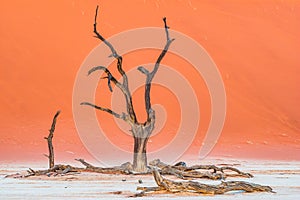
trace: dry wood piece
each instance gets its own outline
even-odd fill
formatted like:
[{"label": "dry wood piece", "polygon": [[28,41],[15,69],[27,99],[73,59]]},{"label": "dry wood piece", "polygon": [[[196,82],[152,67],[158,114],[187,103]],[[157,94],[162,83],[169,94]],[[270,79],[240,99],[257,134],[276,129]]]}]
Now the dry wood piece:
[{"label": "dry wood piece", "polygon": [[78,172],[80,168],[73,167],[69,165],[55,165],[54,167],[44,170],[34,170],[30,168],[27,170],[28,174],[23,177],[36,176],[46,175],[49,176],[55,176],[59,174],[64,175],[62,174],[66,174],[70,172]]},{"label": "dry wood piece", "polygon": [[53,134],[55,130],[56,122],[57,118],[60,113],[60,111],[57,111],[53,119],[53,121],[51,127],[49,131],[49,133],[48,137],[44,137],[44,139],[46,139],[48,144],[49,154],[50,155],[46,155],[44,156],[48,157],[49,161],[49,169],[54,167],[54,153],[52,141],[53,137]]},{"label": "dry wood piece", "polygon": [[108,167],[109,168],[96,167],[86,162],[85,160],[81,159],[74,159],[76,160],[83,164],[87,168],[75,168],[78,170],[82,172],[93,172],[107,174],[131,174],[132,168],[132,164],[128,162],[121,165],[122,166]]},{"label": "dry wood piece", "polygon": [[29,173],[23,177],[47,175],[48,176],[64,175],[71,172],[91,172],[107,174],[133,174],[132,169],[132,164],[128,162],[123,164],[120,166],[110,167],[108,168],[96,167],[86,162],[85,160],[81,159],[74,159],[76,160],[83,164],[86,168],[75,167],[70,165],[62,165],[60,164],[46,170],[34,170],[30,168],[26,171]]},{"label": "dry wood piece", "polygon": [[223,194],[230,191],[239,191],[241,190],[245,192],[273,192],[272,187],[241,181],[231,181],[223,182],[217,185],[212,185],[204,184],[194,181],[173,181],[165,178],[160,174],[158,170],[154,168],[153,171],[153,175],[158,187],[138,187],[137,189],[142,191],[141,195],[145,195],[148,193],[177,193],[182,192],[189,193],[210,194],[214,195],[215,194]]},{"label": "dry wood piece", "polygon": [[157,159],[150,162],[149,165],[153,167],[156,167],[160,169],[160,173],[164,175],[174,175],[182,179],[186,179],[205,178],[215,180],[228,178],[226,177],[241,177],[250,178],[254,176],[252,174],[243,172],[235,168],[227,166],[223,167],[218,167],[214,165],[196,165],[189,167],[183,162],[178,162],[177,164],[173,165],[169,165],[162,162],[158,159]]}]

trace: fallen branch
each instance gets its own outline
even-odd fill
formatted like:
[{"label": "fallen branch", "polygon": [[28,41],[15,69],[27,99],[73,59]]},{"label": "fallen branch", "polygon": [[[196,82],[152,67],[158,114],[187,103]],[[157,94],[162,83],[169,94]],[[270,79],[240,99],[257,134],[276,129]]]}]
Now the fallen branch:
[{"label": "fallen branch", "polygon": [[223,194],[230,191],[239,191],[241,190],[248,193],[253,192],[273,192],[272,187],[241,181],[231,181],[223,182],[217,185],[204,184],[194,181],[174,181],[167,179],[161,175],[157,169],[153,168],[153,175],[156,183],[159,187],[138,187],[137,190],[142,190],[142,193],[138,193],[144,196],[148,193],[178,193],[183,192],[187,193],[210,194],[214,195],[217,194]]},{"label": "fallen branch", "polygon": [[[180,162],[174,165],[169,165],[162,162],[158,159],[157,159],[150,162],[149,165],[153,167],[156,167],[160,169],[160,173],[164,175],[174,175],[179,178],[184,179],[192,179],[203,178],[215,180],[221,179],[225,179],[228,177],[237,177],[252,178],[253,176],[252,174],[243,172],[235,168],[226,166],[224,167],[218,167],[214,165],[196,165],[189,167],[183,162]],[[201,170],[203,171],[198,171]]]},{"label": "fallen branch", "polygon": [[62,175],[66,174],[70,172],[92,172],[106,174],[131,174],[135,174],[132,170],[132,164],[128,162],[121,165],[122,166],[117,166],[108,168],[96,167],[86,162],[85,160],[81,159],[76,159],[74,160],[78,161],[86,167],[86,168],[79,167],[75,167],[70,165],[64,165],[60,164],[48,169],[44,170],[34,170],[30,168],[27,171],[28,174],[23,177],[37,176],[41,176],[45,175],[49,176],[49,174]]}]

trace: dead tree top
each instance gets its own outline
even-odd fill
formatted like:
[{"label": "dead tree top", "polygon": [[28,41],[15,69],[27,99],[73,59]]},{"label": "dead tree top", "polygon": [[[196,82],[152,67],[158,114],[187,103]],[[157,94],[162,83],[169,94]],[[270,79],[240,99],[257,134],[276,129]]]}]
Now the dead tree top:
[{"label": "dead tree top", "polygon": [[[82,102],[81,105],[87,105],[108,113],[131,124],[138,124],[137,118],[134,109],[132,101],[132,96],[128,86],[128,78],[125,71],[123,70],[122,61],[122,56],[117,53],[117,51],[110,42],[105,39],[99,32],[97,28],[97,21],[99,6],[97,6],[95,14],[94,23],[94,29],[95,37],[102,41],[106,46],[110,49],[111,53],[110,57],[114,57],[117,61],[117,68],[122,77],[123,81],[121,84],[110,71],[107,67],[101,66],[96,66],[89,70],[88,75],[89,75],[98,70],[104,71],[107,76],[100,79],[108,79],[108,87],[111,92],[113,91],[111,83],[114,83],[116,87],[120,89],[124,96],[126,101],[127,113],[118,114],[110,109],[101,107],[88,102]],[[162,60],[166,54],[170,46],[174,39],[170,39],[167,23],[166,17],[163,18],[165,32],[166,36],[166,43],[164,47],[156,61],[153,70],[150,72],[142,66],[138,67],[138,70],[142,73],[146,75],[145,94],[145,106],[147,114],[147,121],[144,123],[149,123],[154,117],[154,111],[151,106],[150,92],[151,90],[151,84],[154,77],[159,68],[160,64]]]}]

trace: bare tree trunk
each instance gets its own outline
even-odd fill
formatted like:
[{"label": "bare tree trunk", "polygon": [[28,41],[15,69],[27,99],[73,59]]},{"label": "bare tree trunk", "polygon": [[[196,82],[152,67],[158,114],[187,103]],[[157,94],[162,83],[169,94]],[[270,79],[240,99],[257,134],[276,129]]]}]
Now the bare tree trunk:
[{"label": "bare tree trunk", "polygon": [[147,160],[146,149],[148,138],[144,138],[134,137],[134,149],[133,166],[133,170],[139,172],[147,172]]},{"label": "bare tree trunk", "polygon": [[147,164],[147,154],[146,149],[148,140],[154,128],[155,120],[155,115],[154,110],[151,115],[150,121],[145,123],[146,124],[132,124],[132,131],[134,139],[134,146],[133,165],[133,170],[139,172],[146,172],[148,171]]}]

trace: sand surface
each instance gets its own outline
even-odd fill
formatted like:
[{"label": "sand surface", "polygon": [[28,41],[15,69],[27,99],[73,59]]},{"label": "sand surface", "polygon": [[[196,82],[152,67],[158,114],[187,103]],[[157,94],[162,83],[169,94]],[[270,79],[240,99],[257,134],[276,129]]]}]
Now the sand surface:
[{"label": "sand surface", "polygon": [[[18,172],[22,172],[26,171],[28,167],[36,168],[42,168],[43,165],[26,163],[20,164],[2,164],[0,166],[0,199],[91,199],[122,199],[136,192],[137,186],[156,186],[152,176],[149,175],[145,176],[108,175],[92,173],[85,173],[61,176],[62,177],[33,177],[21,179],[8,178],[4,178],[6,175]],[[213,196],[209,195],[197,195],[193,196],[181,195],[154,195],[142,198],[145,199],[210,199],[241,199],[245,200],[264,199],[276,199],[280,200],[291,199],[296,199],[300,197],[300,162],[263,161],[247,160],[208,159],[200,163],[209,164],[231,164],[240,169],[252,173],[255,178],[247,179],[242,179],[230,178],[227,180],[242,180],[270,186],[277,192],[275,194],[269,193],[242,193],[238,191],[222,195]],[[220,181],[200,180],[202,183],[218,184]],[[137,183],[140,178],[144,182],[141,184]],[[196,163],[194,160],[187,163],[189,164]],[[122,194],[113,194],[121,190]],[[169,178],[175,178],[170,176]]]}]

